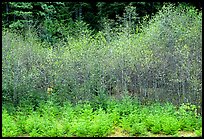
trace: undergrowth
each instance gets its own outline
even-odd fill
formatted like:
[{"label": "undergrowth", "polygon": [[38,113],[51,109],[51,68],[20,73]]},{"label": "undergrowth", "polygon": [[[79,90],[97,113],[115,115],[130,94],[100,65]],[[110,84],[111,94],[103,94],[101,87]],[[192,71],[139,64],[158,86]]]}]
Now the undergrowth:
[{"label": "undergrowth", "polygon": [[110,99],[107,103],[107,109],[99,108],[94,110],[94,109],[89,102],[73,105],[69,102],[65,103],[61,106],[55,104],[51,101],[44,102],[34,111],[29,105],[25,105],[15,110],[11,111],[4,104],[2,112],[2,131],[3,137],[22,136],[29,136],[33,137],[42,136],[57,136],[59,137],[72,136],[82,137],[80,136],[95,137],[102,137],[106,136],[111,135],[116,127],[120,127],[125,132],[131,136],[145,136],[149,132],[156,134],[176,135],[180,131],[190,131],[195,132],[198,136],[202,136],[202,117],[193,110],[189,110],[183,107],[188,106],[196,107],[194,105],[186,104],[181,105],[180,107],[176,107],[169,103],[161,104],[157,103],[145,106],[135,102],[130,98],[124,98],[121,102]]}]

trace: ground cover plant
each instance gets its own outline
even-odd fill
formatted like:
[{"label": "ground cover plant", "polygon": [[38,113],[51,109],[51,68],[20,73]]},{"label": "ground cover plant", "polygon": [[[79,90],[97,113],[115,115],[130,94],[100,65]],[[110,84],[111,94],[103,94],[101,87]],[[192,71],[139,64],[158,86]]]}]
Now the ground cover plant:
[{"label": "ground cover plant", "polygon": [[201,115],[199,115],[192,110],[186,110],[183,106],[190,106],[194,107],[194,105],[186,104],[181,105],[180,107],[176,107],[169,103],[161,104],[157,103],[146,106],[136,103],[130,98],[123,98],[122,102],[114,100],[107,101],[107,105],[109,106],[106,110],[102,108],[95,110],[94,109],[89,102],[82,104],[73,105],[69,102],[67,102],[62,106],[57,105],[50,101],[42,103],[36,110],[32,110],[30,106],[25,105],[14,111],[10,111],[5,107],[3,107],[2,115],[3,123],[2,132],[3,136],[29,136],[33,137],[44,136],[58,136],[65,137],[63,136],[71,137],[75,136],[100,137],[109,136],[114,133],[116,128],[120,128],[122,133],[126,133],[127,136],[146,136],[150,133],[155,134],[159,134],[177,136],[180,131],[189,131],[194,132],[194,136],[201,136],[202,126],[202,120]]},{"label": "ground cover plant", "polygon": [[[132,19],[126,18],[135,15],[134,10],[126,11],[125,16],[118,19],[121,24],[111,22],[104,19],[104,30],[100,31],[94,35],[87,24],[82,21],[77,21],[74,23],[78,30],[78,35],[71,36],[67,29],[67,34],[66,41],[55,43],[42,42],[38,37],[34,29],[27,30],[26,34],[22,35],[19,31],[3,28],[2,35],[2,136],[112,136],[116,130],[128,136],[147,136],[157,134],[179,136],[181,132],[193,132],[195,136],[202,136],[202,56],[202,13],[198,11],[193,7],[183,4],[176,6],[167,3],[149,22],[144,21],[136,27],[133,26]],[[59,27],[64,28],[63,25]]]}]

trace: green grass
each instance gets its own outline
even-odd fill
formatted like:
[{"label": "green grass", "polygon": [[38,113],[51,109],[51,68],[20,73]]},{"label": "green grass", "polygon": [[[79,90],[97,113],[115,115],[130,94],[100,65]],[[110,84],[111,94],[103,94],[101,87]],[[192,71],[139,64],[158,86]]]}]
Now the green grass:
[{"label": "green grass", "polygon": [[57,105],[50,101],[41,104],[35,111],[31,109],[29,105],[23,105],[15,111],[8,112],[8,108],[3,105],[2,118],[2,133],[3,137],[24,136],[36,137],[41,136],[46,136],[51,137],[55,136],[59,137],[74,136],[80,137],[84,136],[89,137],[102,137],[114,135],[119,127],[121,133],[117,136],[124,136],[120,134],[124,134],[126,136],[153,136],[157,134],[167,136],[169,135],[174,136],[179,136],[179,132],[193,132],[195,136],[202,136],[202,118],[200,115],[196,115],[191,111],[185,111],[175,107],[168,103],[162,105],[158,103],[149,105],[140,105],[139,103],[135,103],[132,99],[124,98],[121,102],[115,101],[107,101],[107,108],[105,109],[99,107],[98,109],[94,109],[89,102],[73,105],[67,102],[62,106]]}]

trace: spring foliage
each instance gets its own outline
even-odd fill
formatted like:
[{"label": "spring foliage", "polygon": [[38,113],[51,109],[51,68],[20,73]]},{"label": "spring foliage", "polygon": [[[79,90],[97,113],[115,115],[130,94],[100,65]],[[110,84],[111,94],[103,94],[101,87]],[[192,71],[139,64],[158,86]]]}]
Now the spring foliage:
[{"label": "spring foliage", "polygon": [[39,107],[35,111],[31,109],[30,105],[25,105],[20,107],[15,111],[9,111],[9,107],[3,106],[2,117],[2,133],[3,137],[23,136],[36,137],[51,137],[55,136],[60,137],[101,137],[110,136],[115,133],[116,128],[121,128],[122,132],[127,134],[125,136],[148,136],[149,133],[154,134],[159,134],[175,136],[180,136],[178,131],[190,131],[196,133],[192,136],[202,136],[202,119],[200,115],[195,115],[194,110],[188,110],[185,108],[186,106],[195,107],[194,105],[186,104],[176,107],[171,104],[167,103],[162,105],[158,103],[146,106],[141,105],[137,102],[125,96],[122,101],[115,101],[110,99],[106,102],[107,106],[108,106],[106,110],[101,108],[94,110],[94,108],[90,102],[86,102],[85,104],[78,103],[77,105],[73,105],[69,102],[64,103],[62,106],[57,105],[51,101],[47,101],[46,103],[41,103]]},{"label": "spring foliage", "polygon": [[125,16],[121,18],[124,24],[122,26],[113,28],[110,22],[104,21],[104,30],[97,33],[96,35],[92,35],[91,31],[86,24],[81,21],[76,22],[76,31],[79,36],[70,36],[69,31],[66,40],[53,45],[45,42],[41,43],[32,30],[28,30],[24,37],[17,32],[6,29],[3,30],[2,39],[3,46],[2,51],[3,56],[2,61],[2,77],[3,101],[13,101],[17,103],[28,99],[38,101],[38,99],[47,100],[47,88],[52,84],[54,84],[53,90],[55,91],[52,96],[57,102],[62,103],[65,101],[70,100],[75,103],[78,101],[93,100],[100,104],[105,95],[120,97],[125,91],[144,102],[151,101],[158,101],[163,102],[168,101],[177,104],[184,102],[189,102],[200,105],[201,103],[201,88],[202,82],[201,78],[202,72],[201,63],[202,59],[201,55],[202,49],[202,13],[197,11],[195,8],[183,5],[176,6],[170,4],[164,6],[148,23],[144,21],[145,22],[136,28],[140,28],[140,32],[134,32],[134,29],[131,25],[131,21]]},{"label": "spring foliage", "polygon": [[2,132],[3,136],[19,136],[23,135],[36,136],[107,136],[111,134],[116,127],[120,127],[131,136],[145,135],[149,132],[175,135],[180,131],[195,131],[198,137],[202,135],[202,124],[200,115],[202,107],[202,26],[202,13],[198,11],[193,7],[183,5],[175,6],[171,4],[166,4],[148,23],[144,17],[142,24],[135,25],[134,21],[135,15],[133,6],[126,10],[126,14],[122,17],[118,17],[118,21],[103,20],[104,29],[94,34],[87,24],[82,21],[77,21],[73,24],[74,28],[71,31],[62,24],[57,24],[47,23],[64,30],[64,39],[55,43],[42,42],[39,38],[34,28],[30,27],[25,36],[17,31],[3,28],[2,37],[2,100],[3,108],[2,113],[3,125]]}]

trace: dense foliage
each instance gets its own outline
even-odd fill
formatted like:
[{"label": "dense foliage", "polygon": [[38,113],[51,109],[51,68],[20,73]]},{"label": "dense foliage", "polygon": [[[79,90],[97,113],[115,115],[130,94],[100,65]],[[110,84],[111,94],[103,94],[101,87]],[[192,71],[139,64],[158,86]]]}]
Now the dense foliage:
[{"label": "dense foliage", "polygon": [[59,103],[68,100],[75,102],[79,100],[98,100],[94,97],[97,97],[99,102],[104,99],[104,95],[110,95],[119,97],[123,92],[127,92],[133,96],[135,96],[141,101],[167,101],[178,104],[185,102],[189,102],[200,105],[201,103],[201,88],[202,82],[201,78],[202,72],[201,63],[202,59],[201,55],[202,45],[202,14],[192,7],[184,6],[175,7],[171,5],[164,7],[149,23],[143,24],[143,28],[138,29],[141,33],[135,33],[131,25],[131,21],[127,20],[123,17],[124,20],[122,25],[118,27],[112,28],[110,22],[104,22],[104,30],[93,35],[87,24],[81,21],[75,22],[76,32],[77,36],[67,36],[67,40],[50,47],[48,43],[41,43],[36,35],[28,31],[27,35],[23,37],[16,33],[12,32],[7,29],[3,30],[3,60],[2,64],[3,82],[3,100],[16,101],[30,98],[37,101],[40,96],[43,100],[47,98],[46,89],[51,85],[54,90],[53,94]]},{"label": "dense foliage", "polygon": [[[65,33],[63,27],[61,28],[62,25],[66,27],[68,30],[72,29],[73,25],[76,20],[84,21],[85,23],[89,24],[91,29],[96,31],[101,31],[103,28],[102,22],[104,18],[115,20],[117,20],[117,16],[122,16],[127,8],[130,12],[133,8],[136,16],[134,20],[134,25],[138,24],[144,16],[149,16],[148,20],[163,6],[164,2],[2,2],[2,22],[3,26],[12,29],[17,29],[22,31],[28,30],[31,26],[37,29],[38,36],[42,41],[46,41],[52,43],[57,43],[56,38],[64,38]],[[195,5],[197,8],[202,9],[202,6],[200,2],[194,1],[196,2],[185,3],[188,4]],[[130,15],[126,14],[126,18],[132,18]],[[180,2],[173,2],[178,5]]]},{"label": "dense foliage", "polygon": [[[66,17],[60,9],[65,4],[68,9],[67,3],[51,3],[24,3],[24,11],[19,18],[23,17],[28,27],[23,29],[19,27],[15,21],[7,27],[6,22],[2,32],[2,72],[3,136],[19,136],[23,134],[29,134],[29,136],[107,136],[115,126],[121,127],[131,135],[144,134],[148,131],[155,133],[175,134],[180,130],[196,131],[200,136],[201,128],[201,124],[198,113],[202,114],[202,12],[193,7],[185,4],[174,5],[165,3],[161,10],[150,18],[146,15],[138,21],[135,7],[130,4],[124,9],[124,14],[118,16],[113,20],[105,18],[101,18],[101,30],[96,32],[91,29],[90,25],[80,19],[74,20],[67,18],[68,22],[59,20],[57,14]],[[29,12],[25,13],[31,6],[42,7],[49,13],[54,13],[49,16],[45,14],[41,13],[43,22],[39,22],[40,26],[36,25],[30,24],[35,18],[40,17]],[[153,108],[149,108],[150,104],[155,104],[155,101],[164,107],[157,106]],[[131,99],[122,104],[118,103],[124,101],[124,96],[131,97]],[[22,4],[9,3],[15,7],[22,8]],[[172,105],[176,106],[175,109],[179,110],[179,114],[169,109],[174,109]],[[99,8],[106,3],[98,3]],[[141,106],[136,106],[134,103],[138,102]],[[171,106],[165,107],[167,101]],[[56,4],[59,11],[52,5]],[[190,102],[189,106],[182,105]],[[79,3],[86,7],[85,3]],[[117,7],[124,6],[119,4]],[[73,113],[68,116],[67,113]],[[67,122],[72,124],[63,124]],[[58,34],[57,37],[53,33]],[[108,101],[114,99],[114,101]]]},{"label": "dense foliage", "polygon": [[[168,103],[163,105],[157,104],[145,106],[141,105],[136,101],[131,99],[128,97],[124,97],[122,101],[108,100],[106,102],[107,106],[108,106],[106,110],[100,108],[95,111],[89,102],[82,104],[80,103],[74,106],[69,102],[64,103],[62,106],[57,105],[51,101],[49,101],[46,103],[41,103],[39,107],[35,111],[28,105],[23,105],[13,112],[12,107],[3,107],[2,116],[2,133],[3,137],[11,136],[21,136],[38,137],[42,136],[53,137],[55,136],[60,137],[74,137],[72,136],[81,137],[99,137],[110,136],[114,134],[115,130],[119,128],[126,136],[147,136],[151,133],[152,134],[157,134],[159,133],[165,135],[177,136],[181,136],[179,131],[188,131],[194,132],[193,136],[202,136],[202,120],[201,116],[197,114],[195,110],[197,109],[195,105],[184,104],[177,108],[172,105]],[[186,109],[189,107],[191,109]]]}]

